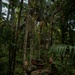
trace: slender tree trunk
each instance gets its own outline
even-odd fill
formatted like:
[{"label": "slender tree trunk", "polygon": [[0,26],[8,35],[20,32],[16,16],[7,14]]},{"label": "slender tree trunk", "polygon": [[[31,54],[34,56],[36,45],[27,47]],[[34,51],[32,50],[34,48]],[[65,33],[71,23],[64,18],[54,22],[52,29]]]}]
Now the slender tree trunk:
[{"label": "slender tree trunk", "polygon": [[[13,48],[12,42],[14,45],[14,36],[13,36],[9,49],[9,74],[7,75],[13,75],[13,52],[14,46]],[[14,16],[13,18],[14,14],[14,9],[12,8],[11,18],[12,26],[14,21],[13,20]],[[14,33],[14,29],[12,35],[16,35]],[[11,5],[12,7],[12,4]]]},{"label": "slender tree trunk", "polygon": [[24,54],[23,65],[23,69],[24,75],[26,75],[25,66],[26,68],[25,62],[27,59],[26,60],[27,54],[26,56],[27,52],[27,43],[28,31],[29,20],[28,22],[29,19],[29,16],[27,15],[26,21],[26,25],[25,28],[26,26],[25,30],[24,41],[24,45],[23,50],[24,48],[24,52],[23,56]]},{"label": "slender tree trunk", "polygon": [[9,46],[9,69],[7,75],[12,75],[12,65],[11,67],[12,63],[12,42]]},{"label": "slender tree trunk", "polygon": [[30,64],[31,66],[31,61],[34,57],[33,56],[34,51],[33,53],[34,47],[33,48],[34,44],[34,32],[35,28],[34,30],[35,26],[35,21],[34,17],[31,17],[31,21],[30,25],[32,26],[30,26],[31,32],[30,30],[31,33],[30,38],[31,36],[30,41]]},{"label": "slender tree trunk", "polygon": [[15,58],[16,54],[15,56],[16,51],[15,53],[16,49],[15,51],[15,44],[14,46],[15,42],[15,39],[14,41],[15,38],[14,39],[15,36],[15,30],[12,35],[14,35],[11,42],[9,46],[9,70],[8,75],[14,75],[15,71],[14,72],[15,68],[14,70],[15,64],[14,65],[15,61],[16,57]]},{"label": "slender tree trunk", "polygon": [[52,46],[52,23],[51,21],[50,26],[49,34],[46,46],[46,50],[48,50],[49,46]]},{"label": "slender tree trunk", "polygon": [[[16,33],[15,35],[16,31],[16,24],[14,23],[15,13],[13,2],[13,0],[10,5],[11,7],[12,12],[11,13],[11,21],[13,29],[13,34],[12,32],[13,37],[12,35],[13,39],[12,37],[12,42],[10,46],[11,48],[9,51],[10,55],[9,53],[9,65],[10,63],[9,68],[9,72],[10,74],[8,75],[15,75],[15,67],[16,55],[16,48],[17,50],[16,43]],[[10,2],[10,1],[9,0],[9,2]],[[9,13],[8,14],[9,16]],[[7,17],[7,19],[8,19],[8,18]],[[11,72],[10,73],[10,71],[11,71]]]},{"label": "slender tree trunk", "polygon": [[41,50],[43,50],[44,41],[42,37],[43,36],[42,32],[43,33],[42,29],[43,31],[44,22],[42,20],[39,24],[40,28],[39,29],[39,48],[38,57],[40,60],[41,56]]},{"label": "slender tree trunk", "polygon": [[42,47],[42,37],[41,39],[42,34],[41,36],[42,30],[42,22],[40,22],[39,26],[40,24],[39,36],[39,47],[38,58],[40,59]]},{"label": "slender tree trunk", "polygon": [[26,19],[26,23],[24,35],[24,43],[23,48],[24,52],[23,56],[24,54],[23,61],[23,75],[26,75],[26,66],[25,62],[27,59],[27,42],[28,34],[29,30],[28,32],[29,28],[30,18],[30,13],[29,15],[30,8],[29,10],[30,6],[29,8],[30,4],[30,0],[28,0],[28,11]]},{"label": "slender tree trunk", "polygon": [[33,39],[31,39],[30,42],[30,64],[31,66],[31,61],[33,57]]},{"label": "slender tree trunk", "polygon": [[15,65],[16,53],[16,45],[15,47],[16,43],[15,44],[16,40],[16,35],[15,37],[16,27],[14,21],[15,16],[14,18],[15,13],[13,5],[12,7],[12,23],[15,28],[13,32],[13,36],[14,34],[13,38],[13,42],[14,46],[13,44],[12,56],[12,75],[15,75]]},{"label": "slender tree trunk", "polygon": [[[9,53],[12,52],[12,54],[9,54],[9,62],[11,65],[9,66],[9,69],[11,69],[11,71],[12,71],[10,75],[15,75],[15,66],[16,66],[16,52],[18,48],[17,48],[18,46],[17,47],[18,35],[20,34],[18,32],[19,31],[19,26],[20,26],[20,17],[21,17],[22,5],[23,5],[23,0],[21,0],[21,8],[20,8],[19,17],[18,17],[18,25],[17,25],[18,27],[16,27],[16,24],[14,23],[14,18],[15,18],[15,10],[14,9],[15,7],[14,7],[14,3],[13,3],[14,1],[12,1],[12,3],[10,4],[11,5],[12,12],[11,12],[11,21],[13,26],[13,40],[12,43],[13,43],[11,51],[9,51]],[[8,19],[9,13],[8,13],[7,19]],[[10,58],[10,55],[11,55],[11,58]],[[9,71],[10,71],[10,70]]]}]

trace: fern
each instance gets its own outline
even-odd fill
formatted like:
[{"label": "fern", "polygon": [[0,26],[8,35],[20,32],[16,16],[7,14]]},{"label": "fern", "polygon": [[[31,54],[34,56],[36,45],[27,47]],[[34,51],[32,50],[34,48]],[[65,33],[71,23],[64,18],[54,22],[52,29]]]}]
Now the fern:
[{"label": "fern", "polygon": [[[74,75],[74,73],[72,71],[74,70],[73,66],[75,62],[74,61],[74,58],[75,58],[75,46],[70,46],[70,45],[54,45],[50,47],[50,50],[48,52],[49,58],[50,56],[53,57],[54,61],[55,64],[57,65],[58,71],[60,73],[61,72],[61,75],[64,73],[66,74],[66,73],[71,75]],[[62,59],[61,56],[63,56],[63,60]],[[54,56],[53,55],[54,55]],[[60,59],[59,58],[60,58]],[[62,61],[62,62],[61,61]],[[73,73],[73,74],[72,74]]]}]

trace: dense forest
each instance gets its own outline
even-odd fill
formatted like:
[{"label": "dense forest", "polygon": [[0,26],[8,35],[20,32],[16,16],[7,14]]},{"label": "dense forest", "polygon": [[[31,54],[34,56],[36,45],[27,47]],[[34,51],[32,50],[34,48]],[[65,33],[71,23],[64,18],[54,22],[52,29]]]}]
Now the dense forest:
[{"label": "dense forest", "polygon": [[[0,0],[0,75],[75,75],[75,1],[73,0],[27,0]],[[7,11],[4,10],[7,9]]]}]

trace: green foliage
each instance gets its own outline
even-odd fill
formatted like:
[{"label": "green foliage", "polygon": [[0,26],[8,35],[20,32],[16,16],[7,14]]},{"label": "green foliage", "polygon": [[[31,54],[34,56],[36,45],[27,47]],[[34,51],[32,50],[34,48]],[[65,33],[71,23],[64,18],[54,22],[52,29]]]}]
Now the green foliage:
[{"label": "green foliage", "polygon": [[[27,53],[26,51],[27,57],[27,59],[30,63],[30,59],[31,49],[33,50],[32,58],[35,59],[42,58],[45,62],[45,64],[49,66],[51,64],[48,64],[47,59],[48,61],[48,57],[53,57],[54,62],[58,70],[59,74],[60,75],[75,75],[75,39],[75,30],[74,32],[75,26],[75,4],[74,0],[37,0],[30,0],[30,3],[28,4],[23,3],[23,6],[21,11],[20,13],[21,6],[22,6],[20,1],[18,0],[9,0],[11,1],[10,4],[3,2],[2,5],[10,10],[8,15],[10,16],[8,20],[5,19],[4,16],[7,16],[4,11],[2,14],[0,14],[0,58],[0,75],[6,75],[9,70],[8,71],[9,65],[9,59],[10,59],[12,63],[13,58],[15,55],[15,74],[18,75],[22,75],[23,73],[23,67],[24,43],[26,28],[26,24],[28,24],[29,25],[28,30],[27,45],[26,50],[27,48]],[[19,27],[18,29],[18,21],[20,18]],[[15,54],[15,49],[16,51],[16,57]],[[62,2],[62,1],[64,1],[63,5]],[[62,4],[62,7],[59,6]],[[45,47],[48,45],[48,48]],[[1,8],[0,10],[3,8],[1,6]],[[0,13],[1,13],[3,11],[0,11]],[[40,24],[42,21],[42,25]],[[52,46],[50,45],[52,42]],[[12,51],[12,52],[9,51],[13,50]],[[31,20],[34,19],[33,21]],[[28,18],[29,16],[29,20]],[[60,7],[60,10],[59,8]]]},{"label": "green foliage", "polygon": [[49,52],[48,53],[49,57],[53,57],[55,65],[56,64],[58,69],[58,73],[59,71],[60,75],[63,75],[63,73],[66,74],[72,75],[70,74],[74,75],[75,74],[73,66],[74,66],[75,61],[74,57],[75,59],[75,46],[63,45],[53,45],[52,47],[51,45]]}]

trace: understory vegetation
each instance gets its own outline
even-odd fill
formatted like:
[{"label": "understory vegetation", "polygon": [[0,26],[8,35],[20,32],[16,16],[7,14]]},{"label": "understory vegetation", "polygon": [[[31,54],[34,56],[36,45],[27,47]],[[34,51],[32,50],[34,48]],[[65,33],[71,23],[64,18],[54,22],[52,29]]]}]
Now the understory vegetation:
[{"label": "understory vegetation", "polygon": [[[53,68],[59,73],[56,75],[75,75],[75,1],[73,0],[27,0],[29,1],[23,0],[0,0],[0,75],[26,75],[26,69],[25,71],[26,65],[26,60],[29,67],[30,66],[32,65],[32,60],[42,59],[43,60],[42,64],[44,64],[44,69],[48,69],[50,73],[52,70],[51,65],[52,64],[54,64],[56,68],[57,69]],[[49,63],[49,59],[50,57],[50,61]],[[52,74],[48,74],[50,75]],[[4,11],[5,10],[7,11]]]}]

